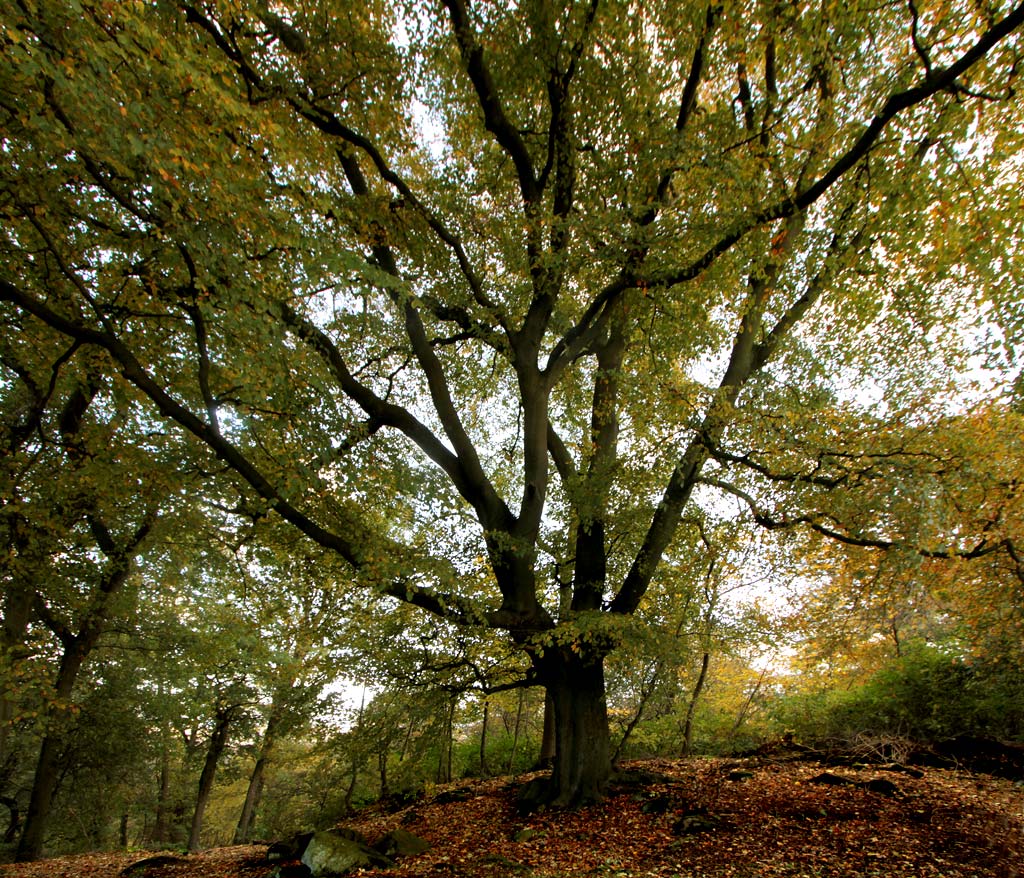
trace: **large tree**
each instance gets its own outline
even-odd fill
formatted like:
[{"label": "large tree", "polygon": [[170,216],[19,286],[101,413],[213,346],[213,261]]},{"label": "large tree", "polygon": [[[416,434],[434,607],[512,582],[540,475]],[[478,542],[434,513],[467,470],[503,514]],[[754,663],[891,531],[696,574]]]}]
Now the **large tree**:
[{"label": "large tree", "polygon": [[[1024,7],[999,0],[948,3],[732,4],[622,0],[365,4],[320,0],[46,4],[20,0],[3,11],[0,292],[5,322],[38,319],[81,345],[95,347],[168,418],[207,444],[237,477],[238,510],[278,515],[351,565],[354,580],[458,625],[497,628],[522,650],[553,702],[558,735],[551,796],[559,804],[599,797],[611,770],[602,668],[668,557],[697,541],[680,539],[690,504],[713,508],[715,491],[742,498],[766,527],[802,526],[878,549],[918,539],[887,511],[879,485],[908,452],[859,440],[847,454],[843,433],[871,406],[875,431],[917,398],[948,406],[947,378],[988,328],[995,365],[1021,340],[1015,276],[1021,106],[1015,95]],[[996,530],[929,534],[931,554],[978,555],[1008,548]]]}]

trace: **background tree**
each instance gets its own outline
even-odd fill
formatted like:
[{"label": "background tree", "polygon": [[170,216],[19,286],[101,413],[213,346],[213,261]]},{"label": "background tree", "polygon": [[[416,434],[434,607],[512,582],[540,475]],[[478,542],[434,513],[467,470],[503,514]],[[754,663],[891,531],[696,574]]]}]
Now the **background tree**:
[{"label": "background tree", "polygon": [[0,749],[4,748],[19,700],[9,682],[43,657],[32,652],[40,648],[55,671],[36,694],[42,697],[39,750],[18,853],[20,859],[33,859],[39,855],[61,769],[60,763],[83,691],[79,681],[83,667],[112,626],[129,626],[134,622],[139,588],[139,557],[156,552],[155,539],[182,508],[181,493],[189,477],[176,449],[141,412],[130,386],[103,372],[104,362],[76,345],[64,347],[43,325],[22,321],[17,334],[5,338],[0,356],[4,371],[2,524],[10,547],[0,570],[4,588],[3,642],[5,691],[0,698]]},{"label": "background tree", "polygon": [[904,432],[903,442],[912,442],[917,461],[889,502],[913,504],[913,511],[899,514],[921,547],[938,546],[937,533],[984,533],[989,541],[1002,541],[1006,551],[952,562],[939,552],[882,550],[876,546],[842,546],[813,539],[803,546],[804,592],[791,604],[797,645],[790,684],[793,696],[780,702],[780,720],[809,740],[850,740],[862,735],[899,740],[904,752],[916,741],[932,745],[964,733],[1017,741],[1021,734],[1019,661],[1020,577],[1015,558],[1020,538],[1020,500],[1016,472],[1020,459],[1018,415],[1007,405],[985,405],[962,414],[916,425]]},{"label": "background tree", "polygon": [[247,610],[246,629],[256,631],[266,647],[267,657],[252,668],[255,683],[264,694],[263,729],[254,745],[252,768],[234,839],[237,844],[247,843],[258,809],[267,772],[280,740],[306,728],[315,713],[324,687],[337,680],[344,668],[344,646],[355,623],[344,590],[338,586],[346,574],[337,563],[337,558],[305,542],[294,530],[268,532],[271,522],[262,522],[239,550],[240,601]]},{"label": "background tree", "polygon": [[[837,541],[883,548],[918,542],[883,500],[900,467],[915,461],[896,424],[904,400],[933,398],[935,410],[956,400],[946,378],[964,365],[990,327],[1002,346],[990,352],[998,369],[1020,342],[1016,211],[1020,108],[1014,93],[1024,7],[1000,2],[950,4],[921,15],[917,6],[820,8],[533,1],[519,6],[446,0],[442,8],[402,7],[207,2],[158,6],[13,7],[4,13],[1,295],[8,321],[34,316],[76,344],[102,350],[163,416],[207,445],[244,483],[248,507],[270,510],[351,565],[353,580],[457,625],[505,632],[551,697],[557,735],[551,798],[561,805],[599,797],[611,769],[603,664],[674,551],[687,509],[722,492],[742,498],[763,527],[806,527]],[[985,519],[978,533],[935,531],[927,550],[938,556],[1011,555]],[[567,614],[558,614],[560,585],[572,592]],[[852,385],[878,389],[869,399],[849,392]]]}]

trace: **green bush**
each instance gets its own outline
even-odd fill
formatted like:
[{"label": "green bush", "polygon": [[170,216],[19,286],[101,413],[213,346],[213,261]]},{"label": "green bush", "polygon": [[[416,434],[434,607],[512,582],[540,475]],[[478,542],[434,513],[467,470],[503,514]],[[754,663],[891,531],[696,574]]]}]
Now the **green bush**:
[{"label": "green bush", "polygon": [[1024,724],[1024,681],[1021,670],[994,663],[975,662],[929,644],[920,644],[906,650],[902,656],[879,670],[866,683],[846,691],[829,690],[784,695],[777,700],[772,711],[777,724],[793,731],[799,740],[810,742],[832,739],[850,739],[867,734],[909,739],[921,743],[933,743],[965,734],[1020,741]]}]

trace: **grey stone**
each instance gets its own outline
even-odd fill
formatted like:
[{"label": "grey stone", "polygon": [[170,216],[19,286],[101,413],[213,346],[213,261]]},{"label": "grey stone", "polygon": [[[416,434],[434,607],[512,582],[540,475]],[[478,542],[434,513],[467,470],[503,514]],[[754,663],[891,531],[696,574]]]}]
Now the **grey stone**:
[{"label": "grey stone", "polygon": [[347,874],[355,869],[376,866],[387,868],[394,865],[392,861],[358,841],[345,837],[334,831],[317,832],[311,840],[302,856],[302,863],[308,867],[313,878],[331,878]]}]

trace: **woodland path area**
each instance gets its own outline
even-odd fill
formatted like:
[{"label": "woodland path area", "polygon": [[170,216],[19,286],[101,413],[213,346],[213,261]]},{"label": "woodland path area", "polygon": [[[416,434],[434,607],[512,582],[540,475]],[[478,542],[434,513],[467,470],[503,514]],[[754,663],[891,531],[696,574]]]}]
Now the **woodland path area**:
[{"label": "woodland path area", "polygon": [[[392,814],[368,808],[346,824],[372,840],[399,826],[431,841],[431,849],[390,869],[358,872],[364,877],[434,876],[456,878],[648,878],[712,878],[880,876],[934,878],[1009,878],[1024,875],[1024,788],[1019,782],[949,769],[925,768],[919,777],[872,767],[829,768],[812,762],[658,761],[632,765],[661,776],[653,784],[617,787],[605,803],[573,812],[551,811],[522,816],[517,809],[516,791],[523,778],[465,782]],[[264,860],[265,846],[217,848],[146,873],[149,878],[272,878],[278,868]],[[0,868],[1,878],[114,878],[146,853],[91,854]],[[822,776],[852,780],[850,785],[814,781]]]}]

